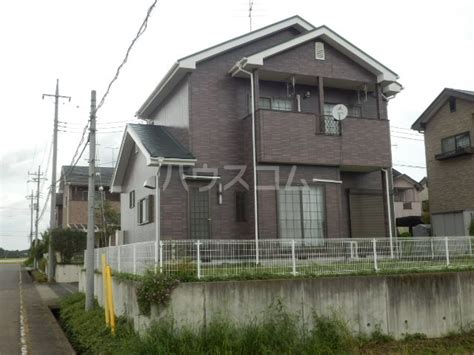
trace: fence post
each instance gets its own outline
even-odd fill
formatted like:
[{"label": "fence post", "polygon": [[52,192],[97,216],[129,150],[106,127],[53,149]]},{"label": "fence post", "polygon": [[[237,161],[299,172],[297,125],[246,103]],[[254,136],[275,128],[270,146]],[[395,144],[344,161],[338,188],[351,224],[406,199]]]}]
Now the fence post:
[{"label": "fence post", "polygon": [[157,273],[158,269],[158,253],[159,255],[158,246],[158,242],[156,239],[154,242],[154,268],[155,274]]},{"label": "fence post", "polygon": [[133,274],[136,274],[136,244],[133,244],[133,260],[132,258],[133,262]]},{"label": "fence post", "polygon": [[434,245],[433,238],[430,238],[431,249],[432,259],[436,258],[435,257],[434,249]]},{"label": "fence post", "polygon": [[445,237],[445,243],[446,259],[446,263],[448,267],[450,265],[449,248],[449,244],[448,237]]},{"label": "fence post", "polygon": [[164,272],[163,271],[163,241],[160,240],[159,245],[159,261],[160,273]]},{"label": "fence post", "polygon": [[292,239],[291,244],[292,262],[292,272],[293,276],[296,276],[296,265],[295,248],[295,241],[296,240]]},{"label": "fence post", "polygon": [[200,246],[201,244],[199,240],[198,239],[196,244],[197,246],[197,278],[200,279],[201,277],[201,268],[200,251]]},{"label": "fence post", "polygon": [[375,237],[372,241],[373,247],[374,266],[375,271],[377,271],[379,270],[377,260],[376,242],[376,241]]},{"label": "fence post", "polygon": [[117,264],[117,268],[118,272],[121,272],[121,245],[118,245],[120,246],[116,246],[118,247]]},{"label": "fence post", "polygon": [[468,237],[469,245],[469,254],[472,258],[472,237]]}]

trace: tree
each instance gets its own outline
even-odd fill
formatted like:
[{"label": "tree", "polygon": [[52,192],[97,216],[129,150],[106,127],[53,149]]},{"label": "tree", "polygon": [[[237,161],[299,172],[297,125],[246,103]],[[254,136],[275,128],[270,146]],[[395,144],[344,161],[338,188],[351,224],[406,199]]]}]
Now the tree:
[{"label": "tree", "polygon": [[96,206],[95,214],[96,224],[99,225],[98,241],[99,246],[103,247],[108,245],[108,238],[114,235],[116,230],[120,229],[120,213],[114,209],[109,201],[99,201],[97,208]]}]

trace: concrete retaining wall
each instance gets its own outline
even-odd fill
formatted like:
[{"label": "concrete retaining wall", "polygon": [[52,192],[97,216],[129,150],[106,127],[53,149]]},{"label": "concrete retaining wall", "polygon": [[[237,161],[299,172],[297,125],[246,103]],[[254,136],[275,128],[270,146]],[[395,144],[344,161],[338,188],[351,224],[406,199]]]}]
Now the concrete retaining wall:
[{"label": "concrete retaining wall", "polygon": [[79,282],[79,275],[83,266],[82,265],[72,264],[57,264],[55,267],[55,278],[56,282],[60,283],[64,283]]},{"label": "concrete retaining wall", "polygon": [[[133,320],[135,328],[141,331],[149,325],[151,320],[158,320],[163,317],[172,316],[178,326],[198,327],[216,317],[224,317],[237,323],[246,323],[252,320],[260,321],[270,305],[278,300],[286,307],[287,311],[300,317],[302,326],[311,329],[313,312],[323,315],[330,315],[334,312],[347,321],[354,333],[372,333],[378,325],[382,332],[398,337],[405,333],[423,333],[430,337],[438,337],[467,326],[474,321],[474,272],[450,272],[445,273],[374,276],[323,277],[313,279],[182,283],[173,291],[170,305],[160,312],[153,306],[151,317],[140,316],[138,310],[133,282],[121,282],[114,280],[114,296],[117,315],[125,315]],[[103,289],[101,274],[95,274],[95,292],[101,305]],[[86,274],[83,271],[80,284],[82,290]]]}]

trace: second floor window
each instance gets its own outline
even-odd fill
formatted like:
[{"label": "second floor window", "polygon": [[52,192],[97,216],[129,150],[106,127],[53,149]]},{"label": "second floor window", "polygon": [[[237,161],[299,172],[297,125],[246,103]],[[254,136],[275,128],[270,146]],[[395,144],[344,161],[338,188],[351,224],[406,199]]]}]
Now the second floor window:
[{"label": "second floor window", "polygon": [[129,208],[131,209],[135,207],[135,190],[133,190],[129,192]]},{"label": "second floor window", "polygon": [[442,153],[454,152],[471,146],[469,131],[464,133],[460,134],[442,139]]},{"label": "second floor window", "polygon": [[137,206],[137,214],[138,224],[146,224],[152,222],[152,204],[153,202],[152,195],[150,195],[146,197],[139,200]]}]

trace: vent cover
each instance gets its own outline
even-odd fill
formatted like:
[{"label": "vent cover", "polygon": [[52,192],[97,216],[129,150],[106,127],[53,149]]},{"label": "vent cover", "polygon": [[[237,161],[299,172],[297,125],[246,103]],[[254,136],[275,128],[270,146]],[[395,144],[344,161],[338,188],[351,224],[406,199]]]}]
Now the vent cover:
[{"label": "vent cover", "polygon": [[322,42],[315,42],[315,59],[320,60],[325,60],[325,54],[324,43]]}]

